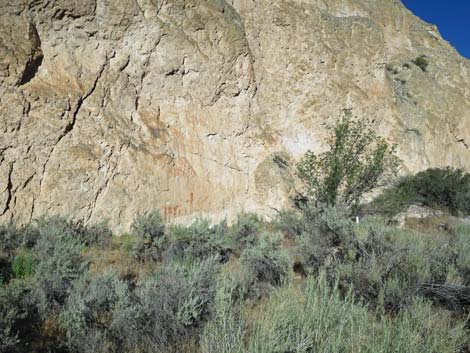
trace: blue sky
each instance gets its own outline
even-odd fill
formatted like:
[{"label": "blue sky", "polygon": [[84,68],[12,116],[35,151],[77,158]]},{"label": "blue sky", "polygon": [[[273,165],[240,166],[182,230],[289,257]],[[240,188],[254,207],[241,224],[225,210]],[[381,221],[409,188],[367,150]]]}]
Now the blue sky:
[{"label": "blue sky", "polygon": [[401,0],[413,13],[427,22],[437,25],[442,36],[448,41],[466,58],[470,58],[470,0]]}]

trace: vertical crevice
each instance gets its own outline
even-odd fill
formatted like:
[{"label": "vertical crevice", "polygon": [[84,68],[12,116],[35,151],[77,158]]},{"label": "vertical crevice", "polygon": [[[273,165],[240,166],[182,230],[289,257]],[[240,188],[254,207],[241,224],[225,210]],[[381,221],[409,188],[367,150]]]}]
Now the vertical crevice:
[{"label": "vertical crevice", "polygon": [[29,38],[32,44],[30,55],[28,61],[25,66],[21,79],[19,81],[19,85],[23,85],[31,81],[36,75],[42,63],[44,57],[41,46],[41,41],[35,25],[30,23],[29,30]]},{"label": "vertical crevice", "polygon": [[6,191],[7,193],[7,198],[4,210],[3,211],[0,215],[1,216],[5,215],[6,213],[10,208],[10,204],[12,199],[13,189],[12,181],[13,163],[11,163],[9,169],[7,185]]}]

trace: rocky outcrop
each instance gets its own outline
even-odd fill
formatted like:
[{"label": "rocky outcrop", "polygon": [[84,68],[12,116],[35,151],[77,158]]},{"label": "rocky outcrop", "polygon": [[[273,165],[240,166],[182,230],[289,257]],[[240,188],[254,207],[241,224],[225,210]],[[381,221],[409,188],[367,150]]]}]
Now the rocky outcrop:
[{"label": "rocky outcrop", "polygon": [[[372,1],[368,0],[262,0],[66,0],[48,1],[26,0],[0,0],[0,220],[26,222],[43,214],[65,214],[91,223],[106,217],[116,231],[125,231],[136,214],[158,207],[168,220],[184,221],[197,215],[209,215],[215,218],[231,217],[241,210],[271,214],[288,203],[288,196],[294,187],[292,165],[308,149],[322,151],[325,126],[338,117],[342,109],[351,107],[356,115],[375,118],[376,130],[397,144],[407,172],[429,167],[448,165],[470,168],[470,63],[441,38],[437,28],[416,18],[397,0]],[[425,70],[412,61],[423,55],[428,64]]]}]

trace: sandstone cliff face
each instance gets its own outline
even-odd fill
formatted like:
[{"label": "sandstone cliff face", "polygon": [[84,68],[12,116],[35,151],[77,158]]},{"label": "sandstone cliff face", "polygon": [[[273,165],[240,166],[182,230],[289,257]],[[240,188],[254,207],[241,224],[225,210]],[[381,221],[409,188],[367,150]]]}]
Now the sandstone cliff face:
[{"label": "sandstone cliff face", "polygon": [[[321,151],[326,124],[337,118],[343,108],[352,108],[356,115],[375,118],[377,131],[397,143],[407,171],[415,171],[434,166],[452,165],[470,168],[470,64],[442,39],[436,28],[417,19],[397,0],[261,0],[56,0],[0,0],[0,221],[16,220],[23,223],[43,214],[63,214],[92,223],[107,217],[115,231],[125,231],[136,214],[158,207],[168,220],[184,221],[197,215],[209,215],[215,218],[231,217],[241,210],[271,214],[288,203],[288,195],[295,186],[290,166],[308,149]],[[421,55],[426,55],[429,65],[426,72],[411,62]]]}]

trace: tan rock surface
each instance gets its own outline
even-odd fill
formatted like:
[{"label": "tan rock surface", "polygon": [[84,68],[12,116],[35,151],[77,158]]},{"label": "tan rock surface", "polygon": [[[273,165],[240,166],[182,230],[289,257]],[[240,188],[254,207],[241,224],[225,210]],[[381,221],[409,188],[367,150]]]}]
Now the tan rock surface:
[{"label": "tan rock surface", "polygon": [[[0,0],[0,221],[16,220],[26,222],[43,214],[61,214],[91,222],[106,218],[117,232],[125,231],[137,213],[158,207],[168,220],[184,221],[198,215],[209,215],[215,218],[232,217],[241,210],[258,212],[269,215],[286,205],[294,183],[289,167],[308,149],[321,150],[326,125],[338,117],[342,108],[352,108],[356,115],[375,118],[377,131],[398,144],[408,172],[435,166],[451,165],[470,168],[470,62],[460,56],[440,35],[435,27],[418,20],[397,0],[269,0],[64,0],[50,1],[28,0]],[[429,65],[426,72],[411,62],[421,55],[426,55]]]}]

